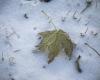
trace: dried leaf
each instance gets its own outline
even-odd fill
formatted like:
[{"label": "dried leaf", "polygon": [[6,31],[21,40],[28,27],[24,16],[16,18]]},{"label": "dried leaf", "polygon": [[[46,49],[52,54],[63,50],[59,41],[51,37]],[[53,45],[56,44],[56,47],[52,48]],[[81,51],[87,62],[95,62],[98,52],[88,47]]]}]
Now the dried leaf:
[{"label": "dried leaf", "polygon": [[48,58],[48,60],[49,58],[48,63],[51,63],[54,59],[59,53],[63,48],[65,52],[68,57],[71,58],[72,52],[73,52],[74,44],[69,37],[67,33],[66,33],[62,30],[54,30],[52,31],[48,31],[39,33],[39,36],[40,34],[43,38],[39,45],[37,46],[40,51],[45,51],[43,52],[48,51],[49,53]]}]

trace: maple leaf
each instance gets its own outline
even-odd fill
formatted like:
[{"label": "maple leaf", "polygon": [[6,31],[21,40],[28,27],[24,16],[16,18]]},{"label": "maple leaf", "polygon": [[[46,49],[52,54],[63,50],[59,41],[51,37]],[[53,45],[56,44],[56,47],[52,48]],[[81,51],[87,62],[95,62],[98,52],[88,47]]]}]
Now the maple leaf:
[{"label": "maple leaf", "polygon": [[69,37],[67,33],[60,29],[61,30],[57,30],[42,32],[40,32],[39,35],[41,35],[43,38],[37,47],[38,47],[38,50],[46,52],[44,51],[48,51],[49,53],[48,58],[48,60],[49,58],[48,63],[51,63],[54,59],[59,53],[63,48],[65,52],[68,57],[71,58],[72,52],[73,52],[74,44]]}]

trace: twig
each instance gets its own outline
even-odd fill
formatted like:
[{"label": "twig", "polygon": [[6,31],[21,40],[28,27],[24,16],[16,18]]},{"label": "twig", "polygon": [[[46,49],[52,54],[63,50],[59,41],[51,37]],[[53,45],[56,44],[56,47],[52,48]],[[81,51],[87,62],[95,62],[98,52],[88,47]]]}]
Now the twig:
[{"label": "twig", "polygon": [[66,16],[70,14],[69,13],[72,11],[70,9],[66,14]]},{"label": "twig", "polygon": [[80,60],[81,56],[79,55],[76,61],[76,67],[77,71],[81,73],[82,71],[82,69],[80,67]]},{"label": "twig", "polygon": [[26,12],[24,15],[24,18],[28,19],[29,18]]},{"label": "twig", "polygon": [[18,49],[13,51],[15,52],[15,53],[20,51],[22,50]]},{"label": "twig", "polygon": [[91,6],[92,2],[92,0],[86,0],[86,7],[80,12],[82,13],[88,8]]},{"label": "twig", "polygon": [[50,18],[48,14],[42,10],[41,12],[46,16],[47,16],[48,20],[49,18],[49,23],[51,23],[57,31],[56,25],[53,23],[52,18]]},{"label": "twig", "polygon": [[85,32],[85,34],[86,34],[88,30],[88,26]]},{"label": "twig", "polygon": [[81,17],[76,21],[79,22],[80,22],[81,18]]},{"label": "twig", "polygon": [[96,32],[91,31],[91,33],[93,36],[97,36],[99,34]]},{"label": "twig", "polygon": [[77,19],[75,16],[77,11],[75,11],[73,15],[73,19]]},{"label": "twig", "polygon": [[86,30],[84,33],[80,33],[82,37],[84,37],[88,30],[88,26]]},{"label": "twig", "polygon": [[52,0],[39,0],[42,2],[50,2]]},{"label": "twig", "polygon": [[4,61],[4,56],[2,51],[2,61]]},{"label": "twig", "polygon": [[95,52],[96,52],[99,57],[100,55],[100,53],[95,49],[87,43],[83,43],[86,45],[90,48]]},{"label": "twig", "polygon": [[67,16],[71,11],[70,9],[65,15],[66,16],[62,17],[62,22],[64,22],[65,21]]}]

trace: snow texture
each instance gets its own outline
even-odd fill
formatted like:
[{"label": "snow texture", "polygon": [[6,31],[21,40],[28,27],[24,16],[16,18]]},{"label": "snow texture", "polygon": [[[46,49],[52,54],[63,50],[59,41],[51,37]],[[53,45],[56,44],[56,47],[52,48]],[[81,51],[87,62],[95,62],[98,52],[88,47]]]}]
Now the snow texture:
[{"label": "snow texture", "polygon": [[[100,56],[97,55],[95,51],[90,48],[86,45],[83,43],[87,43],[97,50],[100,54],[100,0],[93,0],[92,5],[82,13],[80,12],[85,8],[86,4],[86,0],[53,0],[47,3],[43,2],[41,2],[38,0],[0,0],[0,80],[100,80]],[[41,12],[42,10],[46,12],[53,20],[54,23],[57,27],[58,28],[63,30],[68,33],[73,41],[77,45],[73,52],[73,55],[71,60],[69,61],[64,52],[62,50],[61,53],[64,53],[56,57],[54,61],[50,64],[47,64],[47,54],[42,53],[34,51],[36,48],[35,46],[40,42],[38,33],[43,31],[52,30],[54,29],[53,25],[48,23],[49,21],[47,17]],[[80,73],[76,70],[75,63],[76,60],[79,55],[81,55],[80,64],[81,70],[82,68],[82,73]],[[86,36],[81,36],[84,35]]]}]

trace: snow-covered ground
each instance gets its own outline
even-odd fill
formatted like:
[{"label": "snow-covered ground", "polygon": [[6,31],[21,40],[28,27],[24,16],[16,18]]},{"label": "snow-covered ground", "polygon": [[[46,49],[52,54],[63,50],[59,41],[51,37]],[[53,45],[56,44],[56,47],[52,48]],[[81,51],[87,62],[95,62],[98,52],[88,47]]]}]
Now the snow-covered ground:
[{"label": "snow-covered ground", "polygon": [[[100,80],[100,56],[97,55],[95,51],[90,48],[86,45],[83,43],[87,43],[94,48],[100,53],[100,0],[93,0],[91,7],[86,10],[85,12],[81,13],[81,11],[85,8],[86,4],[85,5],[85,0],[51,0],[53,1],[47,3],[41,2],[38,0],[30,0],[32,1],[24,0],[0,0],[0,80]],[[67,32],[70,36],[74,43],[78,44],[77,45],[73,52],[73,55],[72,60],[69,61],[64,52],[58,56],[56,58],[51,64],[47,64],[47,56],[46,54],[42,54],[39,52],[35,52],[35,46],[40,42],[38,33],[43,31],[52,30],[54,29],[53,25],[48,23],[48,18],[41,12],[42,10],[46,12],[53,20],[53,21],[57,27],[58,28],[63,30]],[[81,55],[80,64],[81,70],[82,68],[82,73],[79,73],[76,69],[75,64],[76,58],[79,56],[77,55]],[[79,33],[82,33],[86,36],[82,37]]]}]

